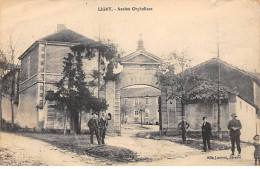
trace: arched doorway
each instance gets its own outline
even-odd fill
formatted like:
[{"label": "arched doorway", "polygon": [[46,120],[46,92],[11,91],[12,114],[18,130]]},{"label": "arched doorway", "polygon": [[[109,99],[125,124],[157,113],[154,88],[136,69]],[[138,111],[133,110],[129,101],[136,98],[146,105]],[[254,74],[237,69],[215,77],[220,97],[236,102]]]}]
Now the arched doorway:
[{"label": "arched doorway", "polygon": [[[134,86],[136,88],[142,86],[146,88],[146,92],[142,91],[144,96],[140,97],[145,101],[150,92],[149,91],[149,86],[151,90],[152,89],[157,89],[157,93],[161,92],[160,91],[160,87],[157,83],[157,78],[154,76],[159,66],[161,65],[162,61],[160,58],[148,52],[144,48],[142,40],[138,40],[138,47],[136,51],[120,59],[120,62],[123,67],[123,71],[119,75],[117,82],[106,82],[106,99],[109,105],[107,112],[108,113],[112,114],[112,118],[109,123],[110,123],[108,129],[111,133],[113,131],[121,134],[121,119],[122,121],[121,114],[121,90],[128,89],[134,90]],[[139,112],[136,112],[136,117],[140,116]],[[146,118],[146,122],[150,122],[149,118]],[[154,120],[154,124],[158,123],[158,121]],[[158,98],[154,98],[155,103]],[[136,119],[137,122],[142,119]],[[159,111],[157,107],[155,111]],[[147,114],[142,114],[145,115]],[[145,121],[145,116],[144,119]]]}]

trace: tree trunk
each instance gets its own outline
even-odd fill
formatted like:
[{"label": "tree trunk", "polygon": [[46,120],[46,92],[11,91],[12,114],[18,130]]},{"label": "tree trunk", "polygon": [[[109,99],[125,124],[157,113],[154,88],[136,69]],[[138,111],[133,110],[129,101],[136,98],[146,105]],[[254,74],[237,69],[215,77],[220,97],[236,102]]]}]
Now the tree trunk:
[{"label": "tree trunk", "polygon": [[181,99],[181,111],[182,117],[185,117],[185,111],[184,100],[184,96],[182,96]]},{"label": "tree trunk", "polygon": [[13,101],[14,103],[13,98],[11,95],[11,102],[10,100],[11,106],[11,116],[12,114],[11,121],[13,125],[14,123],[14,105]]},{"label": "tree trunk", "polygon": [[81,134],[81,119],[82,113],[80,111],[78,114],[78,127],[77,134]]},{"label": "tree trunk", "polygon": [[140,110],[141,118],[141,128],[142,126],[142,110]]},{"label": "tree trunk", "polygon": [[2,116],[2,84],[0,81],[0,129],[2,129],[2,121],[3,123]]},{"label": "tree trunk", "polygon": [[12,74],[11,90],[11,114],[12,112],[11,117],[13,118],[11,118],[13,125],[14,123],[14,103],[15,89],[15,71],[11,70],[13,71]]},{"label": "tree trunk", "polygon": [[70,134],[77,134],[81,133],[79,132],[79,128],[78,124],[79,126],[78,120],[79,122],[79,113],[77,112],[74,111],[76,110],[72,110],[71,112],[70,110],[71,117],[70,115],[71,119],[70,124],[71,129],[70,130]]},{"label": "tree trunk", "polygon": [[67,114],[68,116],[67,110],[65,114],[64,125],[64,135],[66,135],[66,129],[67,131],[66,125],[67,127],[66,123],[67,125]]}]

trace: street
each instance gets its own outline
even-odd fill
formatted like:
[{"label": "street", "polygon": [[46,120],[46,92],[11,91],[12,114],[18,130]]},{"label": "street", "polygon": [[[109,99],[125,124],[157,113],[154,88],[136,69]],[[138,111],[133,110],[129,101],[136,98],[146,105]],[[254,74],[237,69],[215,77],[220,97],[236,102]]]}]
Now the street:
[{"label": "street", "polygon": [[45,142],[26,137],[20,136],[10,133],[0,133],[0,164],[5,166],[24,165],[28,166],[33,165],[71,166],[75,165],[79,166],[108,165],[129,165],[133,166],[140,165],[167,165],[165,166],[173,165],[196,166],[204,165],[208,166],[225,165],[231,166],[246,165],[254,165],[253,152],[253,146],[242,147],[242,156],[240,160],[236,155],[233,159],[230,159],[230,150],[214,151],[205,153],[200,150],[166,140],[157,140],[142,138],[138,138],[134,136],[137,132],[144,132],[157,130],[157,126],[148,126],[145,128],[140,128],[140,127],[131,125],[122,127],[122,136],[106,136],[106,144],[126,148],[136,152],[139,158],[149,158],[145,162],[127,163],[117,163],[106,160],[102,160],[102,158],[96,158],[86,155],[81,155],[57,148]]}]

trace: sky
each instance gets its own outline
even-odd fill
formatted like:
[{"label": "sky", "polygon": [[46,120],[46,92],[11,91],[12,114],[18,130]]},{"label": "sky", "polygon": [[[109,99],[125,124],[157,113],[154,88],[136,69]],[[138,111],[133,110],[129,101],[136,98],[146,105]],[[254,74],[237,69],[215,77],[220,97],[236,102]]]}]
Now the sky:
[{"label": "sky", "polygon": [[[260,72],[260,61],[259,57],[260,45],[259,35],[260,25],[259,19],[260,17],[259,10],[260,6],[258,0],[162,0],[158,1],[150,0],[101,0],[99,1],[91,0],[0,0],[0,46],[7,52],[10,36],[15,47],[15,54],[16,60],[33,42],[56,31],[57,24],[66,24],[66,27],[87,37],[98,40],[99,36],[103,39],[110,39],[115,43],[127,54],[134,52],[137,48],[137,42],[142,34],[145,50],[161,58],[166,57],[173,51],[181,52],[185,50],[192,61],[193,66],[217,56],[217,43],[219,40],[220,58],[223,60],[241,69],[252,72],[256,71]],[[98,7],[111,7],[114,9],[128,7],[142,7],[153,8],[153,11],[98,11]]]}]

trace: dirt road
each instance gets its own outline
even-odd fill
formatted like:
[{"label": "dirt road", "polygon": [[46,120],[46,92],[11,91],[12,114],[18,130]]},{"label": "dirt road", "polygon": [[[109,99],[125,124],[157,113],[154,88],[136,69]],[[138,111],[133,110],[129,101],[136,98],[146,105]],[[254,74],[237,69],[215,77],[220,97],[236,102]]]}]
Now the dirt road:
[{"label": "dirt road", "polygon": [[144,157],[152,159],[150,162],[141,162],[128,165],[150,165],[148,166],[156,165],[173,166],[171,165],[186,166],[241,166],[250,166],[254,165],[254,159],[253,154],[254,150],[253,146],[242,147],[242,155],[240,159],[236,156],[230,158],[231,150],[215,151],[205,153],[200,150],[166,140],[157,140],[141,138],[138,138],[134,136],[137,132],[155,131],[159,129],[155,126],[146,126],[146,129],[142,129],[137,126],[131,125],[122,127],[122,137],[110,137],[106,140],[108,144],[126,148],[131,150],[137,152],[139,157]]},{"label": "dirt road", "polygon": [[62,150],[52,146],[49,144],[42,141],[37,140],[13,134],[0,132],[0,165],[25,166],[23,165],[29,166],[34,165],[32,166],[38,165],[53,166],[70,166],[75,165],[79,166],[94,165],[109,165],[109,162],[103,161],[99,159],[94,158],[87,155],[80,155],[80,156],[75,153],[70,152]]}]

